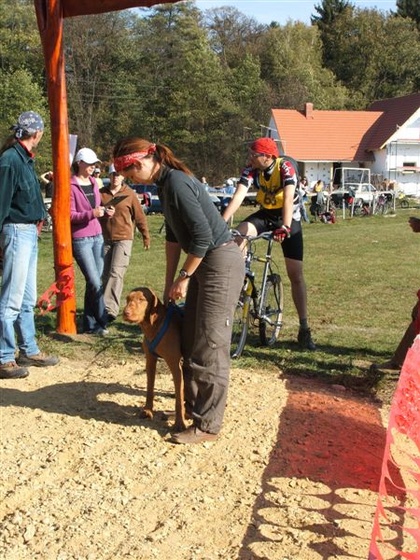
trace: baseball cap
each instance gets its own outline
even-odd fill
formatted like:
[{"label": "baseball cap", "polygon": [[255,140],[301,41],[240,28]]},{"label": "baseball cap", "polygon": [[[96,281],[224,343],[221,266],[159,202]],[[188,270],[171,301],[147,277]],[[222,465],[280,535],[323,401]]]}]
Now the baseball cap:
[{"label": "baseball cap", "polygon": [[96,154],[92,149],[86,148],[81,148],[77,153],[75,157],[75,162],[79,163],[81,161],[89,165],[92,165],[97,163],[100,162]]},{"label": "baseball cap", "polygon": [[110,164],[109,166],[108,173],[110,175],[114,173],[117,173],[115,168],[114,164]]}]

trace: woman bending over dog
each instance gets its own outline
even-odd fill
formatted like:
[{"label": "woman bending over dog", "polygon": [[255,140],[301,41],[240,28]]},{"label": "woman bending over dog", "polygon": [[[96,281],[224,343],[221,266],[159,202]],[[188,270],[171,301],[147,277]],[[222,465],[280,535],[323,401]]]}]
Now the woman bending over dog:
[{"label": "woman bending over dog", "polygon": [[[166,275],[164,297],[165,303],[171,300],[175,301],[185,297],[184,318],[182,330],[182,349],[186,412],[194,421],[189,428],[172,436],[172,442],[188,444],[216,440],[221,429],[227,398],[230,368],[230,345],[233,315],[243,282],[244,274],[244,262],[240,249],[232,239],[228,227],[211,200],[204,186],[189,169],[168,147],[138,138],[126,138],[119,141],[113,151],[115,170],[134,182],[157,185],[166,225]],[[178,272],[181,250],[187,255]]]}]

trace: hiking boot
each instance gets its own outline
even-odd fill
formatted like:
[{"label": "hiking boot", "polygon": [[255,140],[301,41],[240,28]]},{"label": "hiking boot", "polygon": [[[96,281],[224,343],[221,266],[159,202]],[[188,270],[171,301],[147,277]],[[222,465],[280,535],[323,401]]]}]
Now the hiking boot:
[{"label": "hiking boot", "polygon": [[53,366],[59,363],[59,358],[55,356],[49,356],[46,354],[41,352],[34,355],[29,356],[21,355],[17,358],[17,363],[21,366],[27,366],[46,367]]},{"label": "hiking boot", "polygon": [[15,361],[14,361],[3,364],[0,364],[0,379],[12,379],[25,378],[29,375],[29,371],[24,367],[19,367]]},{"label": "hiking boot", "polygon": [[313,351],[316,350],[316,346],[312,338],[310,328],[306,328],[306,329],[301,328],[299,331],[298,336],[298,344],[299,344],[301,348]]},{"label": "hiking boot", "polygon": [[216,441],[218,437],[218,434],[215,434],[201,431],[197,426],[191,426],[182,432],[174,433],[170,439],[171,442],[181,444],[195,444],[207,442]]}]

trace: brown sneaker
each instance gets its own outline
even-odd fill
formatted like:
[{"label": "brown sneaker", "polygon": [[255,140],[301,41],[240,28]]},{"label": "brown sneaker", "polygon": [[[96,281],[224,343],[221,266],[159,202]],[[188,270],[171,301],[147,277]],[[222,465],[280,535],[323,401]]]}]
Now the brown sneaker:
[{"label": "brown sneaker", "polygon": [[0,379],[12,379],[25,378],[29,375],[29,371],[24,367],[19,367],[15,361],[3,364],[0,364]]},{"label": "brown sneaker", "polygon": [[55,356],[49,356],[46,354],[41,352],[30,356],[26,356],[21,354],[17,359],[17,363],[22,366],[27,366],[46,367],[53,366],[59,363],[59,358]]},{"label": "brown sneaker", "polygon": [[184,431],[177,433],[173,434],[169,441],[174,443],[185,444],[194,444],[217,440],[219,434],[214,434],[202,431],[195,426],[191,426]]}]

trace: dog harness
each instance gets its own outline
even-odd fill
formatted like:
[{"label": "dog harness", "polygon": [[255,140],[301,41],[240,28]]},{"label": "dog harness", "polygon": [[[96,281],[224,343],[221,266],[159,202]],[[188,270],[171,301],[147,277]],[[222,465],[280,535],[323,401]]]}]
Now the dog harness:
[{"label": "dog harness", "polygon": [[161,357],[155,350],[158,345],[165,334],[168,328],[173,316],[175,312],[182,316],[183,314],[181,307],[172,302],[168,304],[167,311],[164,321],[157,334],[153,340],[151,341],[145,338],[146,343],[150,352],[157,357]]}]

